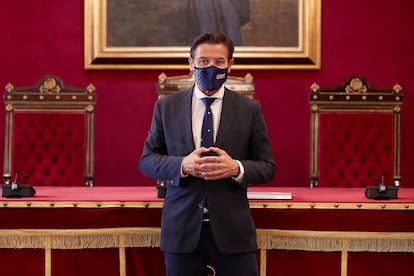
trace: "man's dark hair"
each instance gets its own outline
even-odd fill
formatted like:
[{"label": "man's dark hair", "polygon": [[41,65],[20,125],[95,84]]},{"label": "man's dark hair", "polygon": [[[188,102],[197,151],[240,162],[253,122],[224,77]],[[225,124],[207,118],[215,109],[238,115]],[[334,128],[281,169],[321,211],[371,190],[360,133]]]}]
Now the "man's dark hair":
[{"label": "man's dark hair", "polygon": [[200,44],[224,44],[228,50],[228,59],[232,59],[233,58],[234,46],[232,40],[225,35],[224,33],[216,32],[208,32],[202,34],[195,39],[190,49],[190,55],[193,59],[194,57],[194,52]]}]

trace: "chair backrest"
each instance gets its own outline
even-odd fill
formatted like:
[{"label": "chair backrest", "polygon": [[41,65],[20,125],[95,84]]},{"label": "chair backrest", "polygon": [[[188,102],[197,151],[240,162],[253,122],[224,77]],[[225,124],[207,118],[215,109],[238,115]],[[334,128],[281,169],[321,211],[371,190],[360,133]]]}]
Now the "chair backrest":
[{"label": "chair backrest", "polygon": [[[175,93],[186,89],[190,87],[194,84],[195,80],[191,71],[188,75],[172,76],[168,77],[165,73],[161,73],[158,77],[158,82],[156,86],[156,91],[159,99],[173,93]],[[255,88],[252,75],[248,73],[243,77],[228,76],[225,86],[231,90],[238,92],[250,98],[253,98],[255,92]]]},{"label": "chair backrest", "polygon": [[91,84],[86,88],[66,87],[58,77],[49,75],[42,78],[35,86],[14,88],[12,84],[7,84],[4,96],[5,112],[6,110],[4,160],[3,177],[6,184],[11,183],[17,175],[20,175],[18,182],[30,184],[36,186],[93,186],[94,170],[94,113],[96,101],[95,87]]},{"label": "chair backrest", "polygon": [[400,168],[400,130],[401,110],[403,101],[402,88],[397,84],[392,88],[381,88],[371,87],[367,80],[359,76],[353,76],[346,79],[342,85],[329,88],[321,88],[315,83],[311,86],[310,99],[311,120],[310,155],[310,187],[362,187],[378,185],[384,177],[385,184],[399,186],[401,181]]}]

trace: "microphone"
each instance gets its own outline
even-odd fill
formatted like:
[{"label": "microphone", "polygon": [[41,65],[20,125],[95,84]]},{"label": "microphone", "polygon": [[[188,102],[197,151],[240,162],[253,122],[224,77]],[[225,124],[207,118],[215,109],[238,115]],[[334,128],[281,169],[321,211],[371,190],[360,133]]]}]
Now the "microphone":
[{"label": "microphone", "polygon": [[[386,186],[384,178],[384,174],[382,174],[381,179],[381,183],[377,186],[367,186],[365,192],[366,197],[369,199],[383,200],[394,199],[398,198],[398,188],[400,187],[394,186]],[[375,178],[374,181],[377,182],[378,178]]]},{"label": "microphone", "polygon": [[[1,185],[2,189],[2,197],[13,198],[29,197],[33,197],[34,196],[36,192],[32,186],[33,185],[27,184],[18,184],[18,178],[20,174],[19,172],[16,172],[13,182],[10,184],[5,184]],[[26,179],[29,176],[25,175],[24,175]]]},{"label": "microphone", "polygon": [[12,183],[11,184],[11,190],[14,191],[18,190],[19,188],[17,181],[18,179],[19,174],[20,173],[16,172],[15,177]]},{"label": "microphone", "polygon": [[387,189],[385,184],[384,181],[384,176],[383,174],[381,180],[382,178],[382,180],[380,184],[378,186],[378,190],[381,194],[382,193],[386,192]]}]

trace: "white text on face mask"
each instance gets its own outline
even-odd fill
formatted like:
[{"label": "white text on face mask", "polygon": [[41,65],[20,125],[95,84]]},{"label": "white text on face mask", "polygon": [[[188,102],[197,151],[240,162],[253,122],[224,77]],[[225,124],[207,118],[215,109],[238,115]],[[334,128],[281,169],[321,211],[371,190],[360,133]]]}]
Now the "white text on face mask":
[{"label": "white text on face mask", "polygon": [[217,74],[216,76],[216,79],[223,79],[227,76],[226,75],[225,73],[221,74]]}]

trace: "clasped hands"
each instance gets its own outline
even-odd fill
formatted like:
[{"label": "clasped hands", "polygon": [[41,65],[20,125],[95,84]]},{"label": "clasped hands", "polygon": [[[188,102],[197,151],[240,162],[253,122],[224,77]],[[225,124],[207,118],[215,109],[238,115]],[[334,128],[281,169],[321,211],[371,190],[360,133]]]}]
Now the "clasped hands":
[{"label": "clasped hands", "polygon": [[219,148],[215,147],[206,148],[204,147],[200,147],[192,152],[183,159],[182,164],[182,170],[184,175],[192,175],[196,177],[202,178],[206,180],[216,180],[231,177],[237,177],[240,172],[238,163],[233,159],[223,150]]}]

